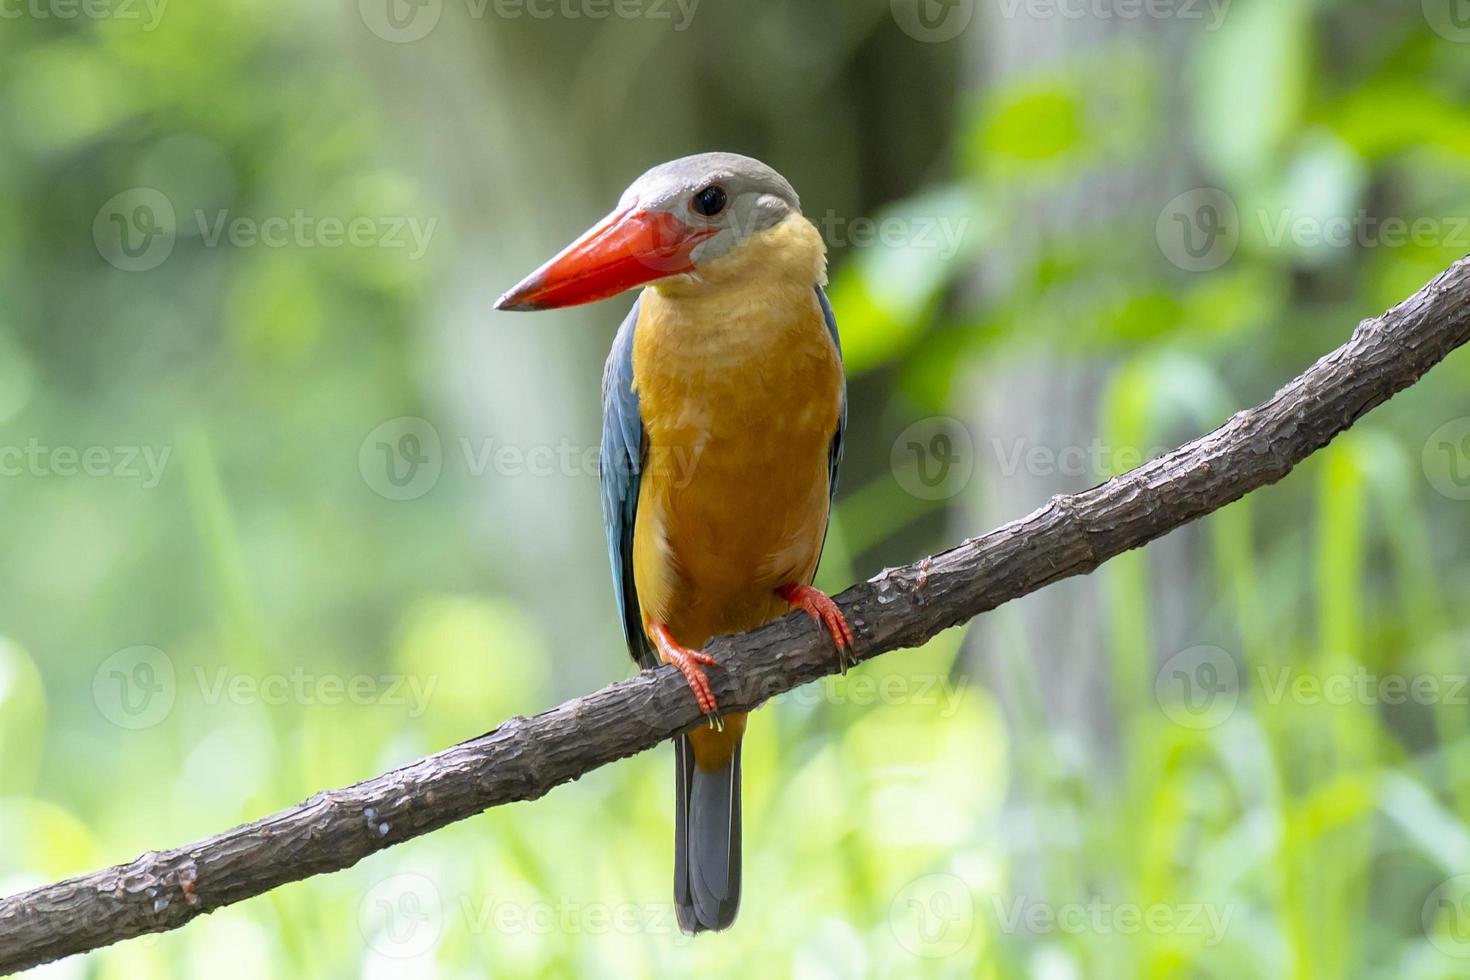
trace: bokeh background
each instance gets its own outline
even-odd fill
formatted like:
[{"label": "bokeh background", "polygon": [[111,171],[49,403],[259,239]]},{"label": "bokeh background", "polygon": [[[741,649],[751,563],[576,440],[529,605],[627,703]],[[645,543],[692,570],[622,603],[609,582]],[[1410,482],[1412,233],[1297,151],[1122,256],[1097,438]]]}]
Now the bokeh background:
[{"label": "bokeh background", "polygon": [[[629,674],[605,568],[595,468],[600,364],[627,300],[532,317],[492,312],[493,297],[595,219],[646,166],[716,147],[758,155],[788,175],[830,245],[832,297],[845,339],[852,411],[845,468],[819,584],[834,591],[1089,486],[1250,406],[1470,248],[1470,12],[1455,0],[912,0],[788,4],[774,0],[252,0],[28,0],[5,5],[0,36],[0,538],[0,891],[7,892],[192,840],[415,758]],[[745,903],[733,931],[689,941],[670,916],[672,763],[663,749],[191,924],[50,967],[51,977],[724,975],[741,968],[804,977],[1454,977],[1470,973],[1470,549],[1470,355],[1459,354],[1274,486],[1144,550],[762,710],[746,742]]]}]

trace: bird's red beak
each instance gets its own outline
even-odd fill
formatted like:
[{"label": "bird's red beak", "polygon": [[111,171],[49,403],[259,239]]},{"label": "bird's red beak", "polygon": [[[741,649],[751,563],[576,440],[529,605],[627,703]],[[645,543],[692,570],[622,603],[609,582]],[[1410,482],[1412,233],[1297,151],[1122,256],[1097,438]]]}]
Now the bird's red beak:
[{"label": "bird's red beak", "polygon": [[692,270],[692,248],[718,230],[712,227],[692,227],[666,211],[641,210],[634,206],[615,211],[503,295],[494,303],[497,310],[531,311],[572,306],[600,300],[648,282]]}]

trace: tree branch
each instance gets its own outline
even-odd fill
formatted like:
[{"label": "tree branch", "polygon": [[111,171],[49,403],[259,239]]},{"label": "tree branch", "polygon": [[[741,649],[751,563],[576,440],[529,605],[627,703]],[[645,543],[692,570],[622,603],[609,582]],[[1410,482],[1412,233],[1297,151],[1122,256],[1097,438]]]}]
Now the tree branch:
[{"label": "tree branch", "polygon": [[[202,841],[0,899],[0,972],[14,971],[140,935],[178,928],[197,916],[260,894],[280,885],[348,867],[371,854],[507,802],[532,799],[609,762],[648,749],[703,720],[679,672],[667,667],[630,678],[530,718],[514,717],[488,734],[350,787],[322,792],[293,807]],[[1301,461],[1470,339],[1470,262],[1467,257],[1383,316],[1362,321],[1346,344],[1322,358],[1259,407],[1238,413],[1215,431],[1090,490],[1054,499],[1027,517],[910,566],[885,572],[837,597],[857,635],[857,660],[922,643],[936,633],[1059,579],[1089,572],[1099,564],[1280,479]],[[724,667],[710,672],[715,695],[725,710],[750,710],[776,695],[835,671],[830,643],[799,613],[745,634],[717,639],[709,647]]]}]

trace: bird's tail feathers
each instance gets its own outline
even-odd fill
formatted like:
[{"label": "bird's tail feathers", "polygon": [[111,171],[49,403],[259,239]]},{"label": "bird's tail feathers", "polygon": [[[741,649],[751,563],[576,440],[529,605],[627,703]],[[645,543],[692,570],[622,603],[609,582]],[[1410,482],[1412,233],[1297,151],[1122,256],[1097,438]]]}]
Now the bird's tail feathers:
[{"label": "bird's tail feathers", "polygon": [[688,734],[675,739],[677,778],[675,878],[675,906],[680,928],[689,934],[725,929],[732,923],[738,910],[741,887],[741,799],[740,746],[738,741],[717,767],[705,768],[696,763],[694,742]]}]

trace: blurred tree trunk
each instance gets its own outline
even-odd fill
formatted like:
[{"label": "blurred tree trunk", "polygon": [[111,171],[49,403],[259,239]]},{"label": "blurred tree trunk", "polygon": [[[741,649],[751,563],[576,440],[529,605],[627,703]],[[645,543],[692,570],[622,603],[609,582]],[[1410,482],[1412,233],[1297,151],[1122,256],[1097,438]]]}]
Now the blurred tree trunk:
[{"label": "blurred tree trunk", "polygon": [[[396,118],[395,129],[416,134],[407,150],[436,198],[454,243],[444,288],[418,327],[424,390],[438,401],[431,418],[439,427],[445,455],[445,478],[464,477],[479,519],[465,531],[485,553],[483,594],[503,593],[524,604],[557,652],[553,694],[563,697],[585,686],[585,678],[615,674],[619,661],[608,656],[621,648],[604,553],[595,451],[600,444],[601,361],[629,304],[621,301],[536,316],[494,312],[494,299],[608,210],[628,178],[645,164],[643,153],[616,140],[593,151],[599,130],[578,95],[608,64],[597,33],[536,31],[539,21],[470,18],[464,5],[444,4],[441,24],[405,59],[399,47],[370,38],[365,44],[383,84],[379,95]],[[668,31],[655,23],[619,23],[629,74]],[[670,85],[636,93],[651,114],[681,115],[688,86]],[[498,466],[492,453],[502,448],[541,452],[551,471],[509,458]],[[631,81],[615,81],[631,98]],[[435,105],[434,114],[416,111],[419,105]],[[546,125],[527,127],[526,119],[546,120]]]},{"label": "blurred tree trunk", "polygon": [[[1043,466],[1029,472],[1024,451],[1038,446],[1053,460],[1068,446],[1087,450],[1102,433],[1099,402],[1116,359],[1099,352],[1095,336],[1075,356],[1065,334],[1031,336],[1023,313],[1015,326],[1016,342],[989,355],[962,381],[958,403],[975,428],[976,480],[956,518],[964,528],[988,527],[1026,514],[1054,495],[1099,483],[1107,474],[1062,475]],[[1018,731],[1016,745],[1050,748],[1048,761],[1065,769],[1102,761],[1090,747],[1114,738],[1108,657],[1105,575],[1063,582],[1010,605],[978,623],[967,655],[970,667],[996,689]],[[984,306],[986,294],[1031,296],[1042,306],[1045,287],[1034,287],[1042,262],[1111,227],[1117,229],[1117,252],[1087,256],[1086,274],[1124,284],[1148,279],[1162,260],[1147,232],[1165,198],[1158,193],[1180,161],[1153,152],[1066,168],[1065,178],[1015,179],[1002,191],[988,185],[1000,209],[1003,247],[989,254],[968,285]],[[983,4],[965,37],[969,86],[980,100],[993,100],[1010,86],[1059,76],[1083,82],[1085,130],[1109,126],[1103,74],[1109,57],[1125,51],[1151,59],[1161,84],[1155,108],[1160,119],[1178,119],[1177,86],[1166,84],[1183,73],[1188,35],[1177,23],[1144,17],[1060,17],[1055,7],[1036,8],[1051,16],[1027,16],[1029,7]],[[1192,530],[1150,547],[1150,565],[1168,585],[1153,634],[1163,650],[1171,649],[1193,616],[1179,614],[1190,593]],[[1043,760],[1016,759],[1019,773]],[[1152,676],[1135,678],[1139,689],[1152,688]],[[1067,284],[1087,296],[1087,283],[1075,280]],[[1152,663],[1158,650],[1139,658]]]}]

